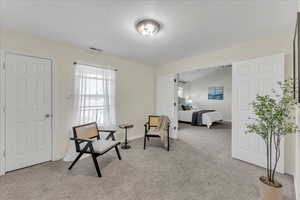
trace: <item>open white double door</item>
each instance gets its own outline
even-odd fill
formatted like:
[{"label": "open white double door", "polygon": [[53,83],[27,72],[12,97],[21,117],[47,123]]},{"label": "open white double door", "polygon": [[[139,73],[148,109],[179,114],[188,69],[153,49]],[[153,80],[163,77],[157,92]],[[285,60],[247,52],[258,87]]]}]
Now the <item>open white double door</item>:
[{"label": "open white double door", "polygon": [[[258,136],[254,134],[246,134],[246,125],[249,121],[248,117],[253,117],[253,113],[250,104],[255,98],[257,94],[263,95],[266,94],[270,94],[271,88],[279,89],[277,82],[284,80],[284,55],[282,54],[271,56],[258,58],[241,62],[233,63],[232,68],[232,157],[244,161],[263,167],[265,167],[266,159],[265,146],[263,140]],[[172,123],[172,138],[178,138],[177,129],[178,125],[177,114],[177,81],[175,81],[177,77],[174,73],[173,75],[162,76],[157,78],[157,103],[157,114],[168,115]],[[281,158],[278,164],[278,171],[284,173],[284,141],[282,141]]]},{"label": "open white double door", "polygon": [[8,53],[5,57],[5,98],[5,147],[6,151],[5,160],[5,171],[9,171],[29,166],[51,160],[52,151],[51,148],[52,141],[51,131],[52,127],[51,100],[52,94],[51,90],[52,64],[49,59],[45,59]]},{"label": "open white double door", "polygon": [[177,111],[177,85],[178,81],[177,80],[178,78],[176,74],[170,74],[172,75],[161,76],[157,78],[156,93],[156,113],[159,115],[164,115],[168,116],[171,122],[170,127],[170,137],[176,139],[178,136],[177,132],[178,128]]}]

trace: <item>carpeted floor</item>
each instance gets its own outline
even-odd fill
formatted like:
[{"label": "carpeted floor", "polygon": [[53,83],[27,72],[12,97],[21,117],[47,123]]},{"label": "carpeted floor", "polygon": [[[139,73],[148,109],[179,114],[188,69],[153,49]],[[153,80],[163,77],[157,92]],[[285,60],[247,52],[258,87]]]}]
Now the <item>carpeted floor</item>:
[{"label": "carpeted floor", "polygon": [[[69,164],[61,161],[47,163],[9,173],[5,176],[0,177],[0,200],[64,200],[68,199],[77,200],[87,199],[92,200],[177,200],[257,200],[259,195],[257,177],[265,173],[263,169],[230,158],[230,128],[229,124],[213,126],[210,130],[205,127],[191,127],[187,125],[180,126],[180,140],[171,142],[171,151],[168,152],[161,148],[158,139],[152,139],[146,150],[142,149],[143,140],[139,139],[131,143],[132,149],[125,152],[121,151],[123,160],[119,161],[114,151],[113,151],[98,159],[102,169],[103,178],[97,177],[91,158],[86,158],[80,161],[71,171],[66,170]],[[278,179],[284,184],[284,200],[295,200],[291,176],[279,175]]]}]

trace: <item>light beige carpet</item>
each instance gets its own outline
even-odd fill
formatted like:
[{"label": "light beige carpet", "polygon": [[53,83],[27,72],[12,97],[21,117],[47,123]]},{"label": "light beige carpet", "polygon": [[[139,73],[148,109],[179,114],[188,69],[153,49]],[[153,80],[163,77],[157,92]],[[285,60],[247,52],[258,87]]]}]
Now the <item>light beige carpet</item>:
[{"label": "light beige carpet", "polygon": [[[86,158],[78,162],[71,171],[66,170],[69,164],[61,161],[47,163],[9,173],[5,176],[0,177],[0,200],[64,200],[68,199],[79,200],[147,200],[258,200],[259,192],[257,185],[257,177],[263,174],[265,170],[230,158],[230,127],[226,125],[216,125],[210,130],[204,127],[194,127],[184,126],[180,131],[180,140],[171,142],[171,152],[162,149],[158,139],[152,139],[144,152],[143,147],[143,140],[137,140],[131,143],[132,149],[121,152],[123,160],[119,161],[114,151],[113,151],[98,159],[102,170],[102,178],[97,177],[91,158]],[[284,185],[284,200],[295,200],[291,176],[279,175],[279,179]]]}]

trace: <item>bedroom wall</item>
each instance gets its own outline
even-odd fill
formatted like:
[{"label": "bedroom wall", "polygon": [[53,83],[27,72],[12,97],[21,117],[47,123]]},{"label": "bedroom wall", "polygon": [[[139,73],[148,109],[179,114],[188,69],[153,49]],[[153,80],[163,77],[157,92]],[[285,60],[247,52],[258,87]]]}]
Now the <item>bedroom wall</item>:
[{"label": "bedroom wall", "polygon": [[[294,32],[294,27],[290,27],[292,29],[281,32],[274,32],[274,33],[264,37],[260,37],[254,40],[238,44],[222,49],[215,50],[210,52],[196,55],[179,60],[166,64],[156,67],[156,76],[178,73],[198,69],[231,64],[235,62],[241,61],[264,56],[268,56],[281,53],[285,53],[285,77],[287,78],[292,75],[293,64],[292,43]],[[286,172],[290,174],[294,174],[295,168],[295,135],[291,135],[285,138],[285,162]]]},{"label": "bedroom wall", "polygon": [[[143,125],[149,114],[153,114],[154,110],[154,68],[148,66],[143,64],[112,56],[103,54],[95,55],[90,54],[84,49],[67,44],[48,40],[31,35],[9,31],[4,31],[3,40],[3,50],[10,51],[29,55],[52,58],[54,61],[54,103],[54,158],[58,159],[62,158],[68,147],[69,141],[69,135],[72,125],[72,113],[73,100],[71,97],[73,90],[73,74],[74,70],[73,61],[80,61],[86,63],[113,67],[118,69],[117,75],[116,92],[116,109],[117,123],[129,122],[134,124],[134,128],[129,130],[128,135],[129,138],[135,138],[143,136],[144,132]],[[117,135],[120,139],[123,138],[123,131],[119,131]]]},{"label": "bedroom wall", "polygon": [[[187,82],[184,87],[185,92],[185,96],[190,96],[192,100],[194,107],[204,109],[211,109],[215,110],[219,112],[223,115],[225,121],[231,121],[231,111],[232,93],[231,95],[232,87],[232,72],[231,68],[220,68],[220,69],[201,78],[190,82]],[[224,100],[208,100],[208,87],[215,87],[224,86]],[[200,69],[197,73],[201,73]]]}]

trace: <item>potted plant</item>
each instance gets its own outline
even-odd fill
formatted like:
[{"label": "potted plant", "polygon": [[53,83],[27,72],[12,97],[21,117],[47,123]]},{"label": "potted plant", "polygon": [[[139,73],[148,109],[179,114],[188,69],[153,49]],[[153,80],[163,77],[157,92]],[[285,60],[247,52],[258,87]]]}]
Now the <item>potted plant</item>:
[{"label": "potted plant", "polygon": [[253,111],[256,116],[255,118],[249,118],[252,122],[247,125],[247,129],[246,133],[255,133],[260,136],[261,136],[265,143],[266,147],[266,176],[262,176],[259,178],[260,184],[260,190],[261,200],[281,200],[282,196],[281,191],[283,187],[281,183],[277,181],[275,177],[277,165],[280,158],[280,143],[282,138],[286,135],[294,133],[296,131],[296,127],[294,115],[292,112],[296,103],[294,99],[293,94],[292,80],[286,80],[283,82],[279,82],[280,88],[280,93],[276,92],[273,88],[271,95],[257,95],[255,100],[251,103]]}]

